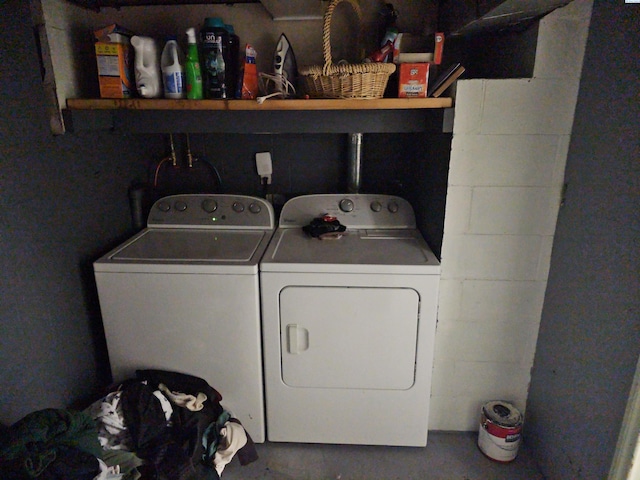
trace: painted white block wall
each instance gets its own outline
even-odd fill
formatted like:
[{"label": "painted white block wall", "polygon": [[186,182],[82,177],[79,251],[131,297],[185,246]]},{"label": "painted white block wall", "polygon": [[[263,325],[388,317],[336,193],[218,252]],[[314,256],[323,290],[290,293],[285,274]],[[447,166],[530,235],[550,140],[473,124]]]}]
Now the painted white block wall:
[{"label": "painted white block wall", "polygon": [[565,167],[591,11],[592,0],[575,0],[570,4],[547,15],[540,23],[534,74],[532,79],[464,80],[458,81],[442,252],[442,269],[429,427],[433,430],[475,431],[478,427],[480,407],[489,400],[502,399],[512,401],[519,409],[525,409],[547,279],[556,221],[561,198]]}]

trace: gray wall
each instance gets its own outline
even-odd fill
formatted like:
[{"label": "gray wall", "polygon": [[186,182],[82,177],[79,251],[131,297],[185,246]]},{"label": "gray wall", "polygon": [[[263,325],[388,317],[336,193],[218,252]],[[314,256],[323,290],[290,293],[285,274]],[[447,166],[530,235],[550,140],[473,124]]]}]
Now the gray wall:
[{"label": "gray wall", "polygon": [[612,459],[640,349],[639,286],[639,227],[640,157],[638,133],[638,45],[640,41],[640,5],[625,5],[621,2],[595,1],[566,170],[567,191],[565,204],[560,210],[530,390],[524,441],[534,448],[543,472],[551,479],[606,479]]},{"label": "gray wall", "polygon": [[45,113],[44,99],[29,11],[29,2],[11,0],[0,3],[2,58],[0,62],[1,101],[0,128],[0,267],[2,274],[0,293],[0,382],[3,387],[0,393],[0,421],[7,424],[33,410],[48,407],[63,407],[94,393],[97,387],[107,381],[109,373],[91,276],[91,260],[129,234],[130,222],[127,193],[129,182],[145,176],[143,159],[162,153],[162,143],[142,136],[134,138],[112,136],[108,134],[52,137]]},{"label": "gray wall", "polygon": [[[0,423],[8,425],[35,410],[46,408],[84,407],[111,381],[91,262],[133,233],[127,191],[133,183],[149,181],[149,172],[167,152],[167,137],[160,135],[123,135],[106,132],[77,132],[55,137],[49,131],[28,2],[17,0],[0,1],[1,82],[0,145],[0,243],[2,278],[0,294]],[[217,166],[223,180],[223,193],[261,194],[254,161],[255,152],[271,151],[274,159],[274,192],[290,197],[296,194],[345,191],[347,135],[199,135],[191,136],[193,153]],[[438,251],[441,240],[450,135],[441,135],[435,140],[425,133],[413,136],[385,134],[364,135],[363,192],[408,194],[416,205],[423,205],[418,220]],[[179,134],[176,139],[180,156],[184,154],[185,136]],[[432,178],[416,177],[415,172],[438,171]],[[439,157],[434,164],[430,159],[435,155]]]}]

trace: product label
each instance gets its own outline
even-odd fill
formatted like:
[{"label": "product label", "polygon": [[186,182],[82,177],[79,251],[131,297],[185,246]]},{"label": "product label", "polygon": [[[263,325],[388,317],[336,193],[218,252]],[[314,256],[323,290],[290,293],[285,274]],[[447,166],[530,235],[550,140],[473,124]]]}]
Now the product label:
[{"label": "product label", "polygon": [[97,64],[98,72],[100,76],[110,76],[119,77],[120,73],[119,60],[117,55],[101,55],[97,57]]},{"label": "product label", "polygon": [[118,55],[120,51],[119,44],[115,43],[106,43],[100,42],[95,44],[95,50],[98,55]]},{"label": "product label", "polygon": [[398,96],[401,98],[406,97],[426,97],[428,83],[429,65],[428,63],[400,63]]},{"label": "product label", "polygon": [[122,50],[120,45],[115,43],[107,43],[99,42],[95,44],[96,57],[97,59],[98,74],[102,76],[120,76],[120,61],[119,56],[123,54]]},{"label": "product label", "polygon": [[[205,54],[204,65],[206,71],[212,75],[216,77],[222,66],[222,70],[224,70],[224,61],[222,58],[222,48],[221,37],[217,36],[215,41],[211,42],[207,49]],[[222,60],[222,65],[219,64],[219,60]]]},{"label": "product label", "polygon": [[131,88],[133,84],[132,79],[132,71],[130,62],[132,57],[130,48],[127,45],[119,43],[97,42],[95,45],[96,58],[100,95],[103,98],[128,98],[132,96]]},{"label": "product label", "polygon": [[516,442],[511,443],[507,443],[503,440],[488,433],[484,428],[480,428],[478,438],[478,446],[483,453],[492,459],[501,462],[509,462],[515,459],[520,444]]},{"label": "product label", "polygon": [[203,37],[203,43],[216,43],[218,42],[217,38],[221,38],[219,37],[216,38],[216,36],[214,32],[205,32],[204,36]]},{"label": "product label", "polygon": [[226,79],[225,77],[226,67],[223,55],[222,37],[209,32],[205,32],[203,45],[204,49],[204,69],[205,93],[208,98],[227,98],[226,87]]},{"label": "product label", "polygon": [[424,86],[421,84],[409,84],[407,85],[403,85],[403,91],[408,94],[412,93],[416,93],[424,91]]},{"label": "product label", "polygon": [[520,440],[520,434],[508,434],[505,438],[505,442],[507,443],[516,442]]},{"label": "product label", "polygon": [[164,84],[165,88],[165,93],[172,94],[179,94],[184,92],[184,76],[182,72],[172,72],[163,75]]}]

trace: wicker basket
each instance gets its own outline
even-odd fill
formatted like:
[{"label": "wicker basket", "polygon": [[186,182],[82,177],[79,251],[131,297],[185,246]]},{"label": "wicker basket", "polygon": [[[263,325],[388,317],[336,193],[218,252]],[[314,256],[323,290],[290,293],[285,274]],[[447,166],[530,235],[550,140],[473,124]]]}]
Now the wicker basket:
[{"label": "wicker basket", "polygon": [[362,15],[358,3],[354,0],[331,0],[324,14],[323,33],[323,47],[324,65],[315,65],[299,68],[299,74],[303,81],[306,93],[312,98],[338,98],[343,99],[348,98],[369,99],[382,98],[389,78],[397,67],[391,63],[333,64],[331,56],[330,34],[332,14],[336,6],[343,1],[349,3],[355,11],[360,23]]}]

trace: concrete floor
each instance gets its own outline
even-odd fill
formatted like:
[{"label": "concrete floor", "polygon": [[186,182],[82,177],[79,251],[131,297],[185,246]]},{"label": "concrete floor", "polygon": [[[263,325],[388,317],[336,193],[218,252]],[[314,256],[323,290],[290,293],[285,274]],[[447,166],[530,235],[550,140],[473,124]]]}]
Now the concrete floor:
[{"label": "concrete floor", "polygon": [[276,443],[256,444],[259,459],[250,465],[241,466],[236,457],[225,469],[221,477],[224,480],[360,480],[375,479],[394,480],[544,480],[525,447],[521,445],[516,459],[508,464],[497,463],[485,457],[477,448],[477,432],[430,432],[426,448]]}]

